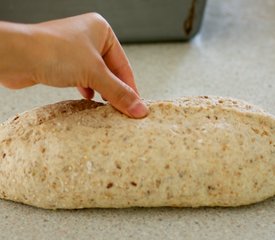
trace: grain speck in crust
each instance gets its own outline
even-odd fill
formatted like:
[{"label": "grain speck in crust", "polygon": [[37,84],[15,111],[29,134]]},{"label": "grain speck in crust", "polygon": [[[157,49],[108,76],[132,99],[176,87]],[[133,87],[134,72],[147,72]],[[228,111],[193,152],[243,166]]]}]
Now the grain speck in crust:
[{"label": "grain speck in crust", "polygon": [[259,202],[275,194],[275,118],[260,108],[239,100],[229,98],[207,96],[187,97],[172,101],[147,101],[150,112],[149,116],[139,120],[128,118],[109,105],[83,100],[62,102],[34,109],[15,116],[0,125],[0,198],[19,202],[48,209],[106,208],[175,206],[181,207],[218,206],[237,206]]}]

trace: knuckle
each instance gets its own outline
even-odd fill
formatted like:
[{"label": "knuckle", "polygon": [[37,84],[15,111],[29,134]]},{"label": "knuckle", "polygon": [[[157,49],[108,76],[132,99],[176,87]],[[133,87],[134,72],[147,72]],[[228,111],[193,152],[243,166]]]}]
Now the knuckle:
[{"label": "knuckle", "polygon": [[101,54],[104,50],[106,48],[112,43],[114,39],[113,34],[114,36],[113,31],[110,25],[104,17],[99,14],[95,12],[93,12],[87,14],[88,20],[89,26],[90,24],[91,29],[94,29],[94,31],[97,31],[101,39],[101,41],[98,47],[98,51],[99,50]]},{"label": "knuckle", "polygon": [[90,12],[92,13],[88,13],[87,15],[90,19],[91,21],[95,21],[99,24],[104,25],[102,26],[108,27],[109,25],[105,18],[103,16],[96,12]]}]

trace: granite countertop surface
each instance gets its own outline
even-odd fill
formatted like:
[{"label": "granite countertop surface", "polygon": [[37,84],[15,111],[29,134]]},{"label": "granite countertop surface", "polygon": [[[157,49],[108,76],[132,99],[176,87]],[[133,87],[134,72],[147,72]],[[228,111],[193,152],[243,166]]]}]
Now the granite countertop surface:
[{"label": "granite countertop surface", "polygon": [[[207,3],[203,25],[200,33],[190,43],[169,43],[126,45],[124,47],[134,69],[137,84],[142,97],[146,99],[174,99],[188,95],[211,95],[228,96],[245,100],[251,103],[261,106],[270,113],[275,114],[275,0],[269,0],[260,1],[254,0],[230,0],[226,1],[212,0]],[[275,197],[263,202],[248,206],[233,208],[141,208],[119,209],[91,209],[67,211],[63,210],[54,211],[39,209],[16,203],[0,200],[0,239],[144,239],[156,240],[163,239],[225,239],[241,239],[260,240],[275,239]],[[44,86],[37,86],[23,90],[15,91],[0,88],[0,122],[4,120],[18,112],[24,111],[34,107],[67,99],[76,99],[81,98],[75,89],[57,89]]]}]

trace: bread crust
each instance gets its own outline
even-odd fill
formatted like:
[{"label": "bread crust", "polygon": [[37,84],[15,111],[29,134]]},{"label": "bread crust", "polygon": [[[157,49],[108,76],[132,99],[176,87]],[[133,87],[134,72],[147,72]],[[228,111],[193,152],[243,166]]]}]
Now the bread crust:
[{"label": "bread crust", "polygon": [[237,206],[259,202],[275,194],[275,118],[257,107],[236,99],[217,97],[202,96],[198,97],[186,97],[173,101],[147,101],[150,112],[149,116],[141,120],[131,119],[117,111],[109,105],[86,100],[66,101],[34,109],[18,115],[0,125],[0,198],[6,199],[48,209],[107,208],[175,206],[175,207],[224,206]]}]

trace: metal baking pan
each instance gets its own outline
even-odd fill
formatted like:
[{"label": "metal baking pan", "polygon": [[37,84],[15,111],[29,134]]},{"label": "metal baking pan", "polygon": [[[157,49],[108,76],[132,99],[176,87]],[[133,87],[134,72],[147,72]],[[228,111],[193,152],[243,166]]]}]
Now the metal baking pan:
[{"label": "metal baking pan", "polygon": [[0,15],[0,20],[29,23],[37,22],[71,16],[89,12],[97,12],[107,19],[121,42],[149,42],[164,41],[189,40],[198,32],[201,25],[206,2],[206,0],[57,0],[1,0]]}]

